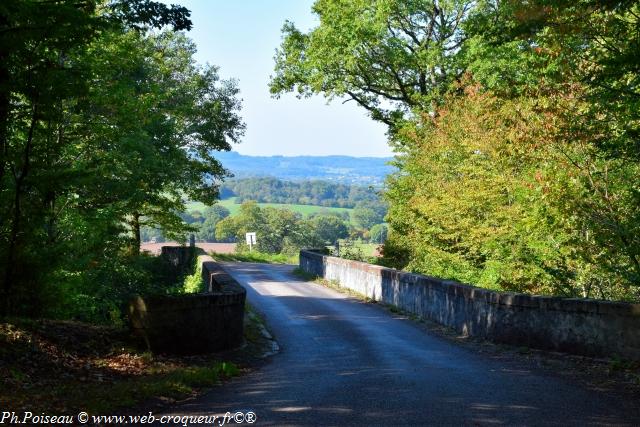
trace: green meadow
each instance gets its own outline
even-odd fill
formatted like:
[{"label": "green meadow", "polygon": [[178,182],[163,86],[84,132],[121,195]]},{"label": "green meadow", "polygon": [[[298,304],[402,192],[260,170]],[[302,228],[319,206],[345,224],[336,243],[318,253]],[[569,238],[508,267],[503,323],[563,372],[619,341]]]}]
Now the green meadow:
[{"label": "green meadow", "polygon": [[[290,210],[306,216],[313,213],[320,212],[349,212],[350,215],[353,209],[345,208],[327,207],[311,205],[289,204],[267,203],[257,203],[261,207],[270,207]],[[235,203],[235,197],[218,201],[217,204],[225,207],[230,211],[231,215],[235,215],[238,211],[240,207],[240,204]],[[197,211],[202,212],[206,207],[202,202],[189,202],[186,204],[188,212]]]}]

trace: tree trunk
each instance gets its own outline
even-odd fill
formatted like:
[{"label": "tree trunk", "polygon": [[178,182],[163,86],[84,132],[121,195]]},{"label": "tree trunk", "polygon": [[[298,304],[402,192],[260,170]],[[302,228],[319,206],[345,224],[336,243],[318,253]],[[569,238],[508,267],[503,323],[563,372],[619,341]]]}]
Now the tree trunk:
[{"label": "tree trunk", "polygon": [[[10,106],[9,88],[7,84],[10,80],[10,77],[7,63],[8,61],[8,51],[6,47],[0,45],[0,133],[0,183],[1,185],[6,169],[6,164],[8,145],[7,140],[8,136],[7,134]],[[3,28],[7,26],[7,17],[0,14],[0,28]],[[2,224],[2,220],[0,217],[0,227]]]},{"label": "tree trunk", "polygon": [[136,255],[140,255],[141,237],[141,228],[140,219],[141,215],[137,212],[134,212],[132,216],[131,227],[132,225],[132,230],[134,234],[134,241],[132,249],[132,254]]},{"label": "tree trunk", "polygon": [[19,174],[15,176],[15,193],[13,203],[13,217],[11,225],[6,265],[6,269],[2,289],[5,302],[4,306],[5,314],[11,314],[12,310],[12,299],[15,286],[14,281],[15,262],[18,260],[17,253],[19,249],[18,242],[22,224],[21,225],[22,214],[21,205],[24,182],[28,175],[30,170],[30,159],[33,142],[35,128],[37,123],[38,108],[35,102],[32,111],[32,117],[27,140],[24,149],[22,166]]}]

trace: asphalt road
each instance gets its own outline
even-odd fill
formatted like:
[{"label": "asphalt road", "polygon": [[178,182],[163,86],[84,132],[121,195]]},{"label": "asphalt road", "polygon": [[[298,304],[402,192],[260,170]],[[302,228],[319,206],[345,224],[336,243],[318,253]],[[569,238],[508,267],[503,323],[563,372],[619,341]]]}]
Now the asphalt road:
[{"label": "asphalt road", "polygon": [[290,274],[292,266],[228,263],[225,267],[247,290],[250,303],[265,315],[268,325],[281,347],[281,351],[259,370],[230,382],[193,401],[175,408],[169,413],[177,415],[208,415],[252,411],[258,418],[254,425],[292,426],[453,425],[640,425],[640,402],[629,401],[588,389],[552,373],[516,368],[513,363],[496,360],[429,333],[411,321],[400,318],[377,306],[360,302],[330,289],[300,280]]}]

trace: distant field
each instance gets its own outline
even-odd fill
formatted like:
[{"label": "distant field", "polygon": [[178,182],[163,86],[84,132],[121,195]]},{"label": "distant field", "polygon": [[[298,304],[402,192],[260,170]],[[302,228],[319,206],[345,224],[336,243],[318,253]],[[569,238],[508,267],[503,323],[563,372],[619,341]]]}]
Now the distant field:
[{"label": "distant field", "polygon": [[[220,205],[228,209],[232,216],[238,212],[240,205],[234,203],[234,198],[231,199],[219,200],[216,204]],[[207,206],[200,202],[188,202],[186,205],[188,212],[197,211],[203,212]]]},{"label": "distant field", "polygon": [[[366,256],[377,256],[375,257],[381,256],[379,250],[381,244],[372,243],[356,242],[352,242],[350,246],[354,249],[359,249]],[[328,246],[332,251],[335,250],[335,246]],[[340,240],[341,245],[345,245],[344,240]],[[344,246],[341,247],[344,248]]]},{"label": "distant field", "polygon": [[[346,208],[325,207],[310,205],[288,204],[264,203],[257,203],[261,207],[271,207],[290,210],[306,216],[312,213],[323,211],[336,212],[347,212],[351,213],[352,209]],[[228,209],[231,212],[231,216],[237,213],[241,205],[235,203],[235,198],[230,198],[228,199],[218,201],[217,204],[221,205]],[[203,203],[197,202],[189,202],[187,205],[187,211],[203,211],[206,207]]]},{"label": "distant field", "polygon": [[[231,254],[235,253],[236,243],[213,243],[197,242],[196,247],[203,249],[207,253],[214,252],[226,254]],[[175,242],[171,242],[153,243],[146,242],[141,244],[141,250],[150,253],[154,255],[160,255],[162,246],[180,246],[180,244]]]}]

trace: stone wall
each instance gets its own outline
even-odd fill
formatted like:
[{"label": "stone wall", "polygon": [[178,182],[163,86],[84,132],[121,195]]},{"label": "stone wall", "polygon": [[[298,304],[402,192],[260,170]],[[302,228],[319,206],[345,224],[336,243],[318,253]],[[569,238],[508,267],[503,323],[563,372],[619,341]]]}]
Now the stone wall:
[{"label": "stone wall", "polygon": [[300,251],[300,268],[307,272],[329,280],[335,280],[343,287],[349,288],[374,300],[393,305],[417,316],[454,328],[462,334],[479,337],[502,343],[594,356],[617,356],[627,359],[640,360],[640,304],[633,304],[582,299],[570,299],[491,291],[455,282],[328,256],[309,251]]},{"label": "stone wall", "polygon": [[244,309],[247,291],[229,275],[209,256],[200,256],[197,261],[202,264],[202,274],[205,285],[206,292],[201,294],[167,295],[137,297],[129,305],[129,316],[133,330],[143,337],[147,345],[153,352],[179,354],[196,354],[229,349],[242,345],[243,341]]}]

